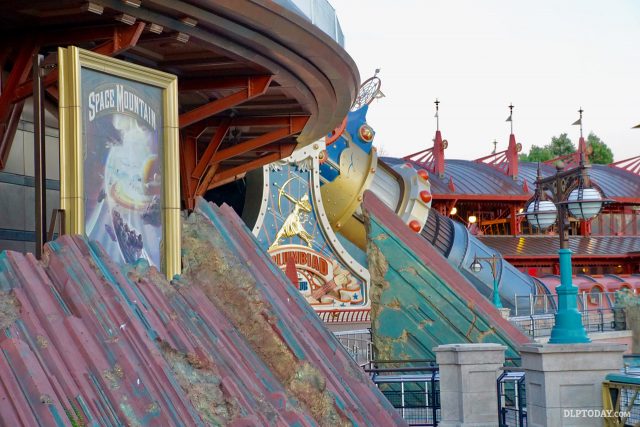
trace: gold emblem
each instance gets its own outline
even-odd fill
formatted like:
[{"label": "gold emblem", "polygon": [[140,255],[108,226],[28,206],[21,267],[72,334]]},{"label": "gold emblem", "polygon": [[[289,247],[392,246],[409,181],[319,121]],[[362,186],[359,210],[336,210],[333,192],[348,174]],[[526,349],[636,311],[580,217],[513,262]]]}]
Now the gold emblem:
[{"label": "gold emblem", "polygon": [[289,194],[285,190],[286,186],[295,178],[291,178],[286,181],[282,187],[278,187],[278,209],[282,215],[281,201],[283,196],[287,198],[294,206],[293,210],[289,213],[282,226],[279,230],[272,245],[268,248],[271,249],[278,247],[281,239],[297,236],[305,242],[309,248],[312,246],[313,236],[306,231],[303,224],[308,221],[308,214],[312,212],[312,207],[309,201],[308,194],[305,193],[299,200]]}]

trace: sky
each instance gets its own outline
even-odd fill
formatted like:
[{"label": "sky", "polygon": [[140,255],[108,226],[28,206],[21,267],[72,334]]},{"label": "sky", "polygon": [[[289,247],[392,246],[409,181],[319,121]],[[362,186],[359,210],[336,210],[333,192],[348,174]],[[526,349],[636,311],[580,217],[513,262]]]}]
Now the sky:
[{"label": "sky", "polygon": [[640,123],[640,0],[539,0],[533,1],[479,0],[329,0],[336,10],[345,37],[346,49],[358,66],[362,81],[372,76],[379,67],[384,96],[370,104],[367,121],[376,131],[375,142],[386,155],[401,156],[431,147],[436,126],[433,101],[440,99],[440,130],[448,143],[445,158],[474,159],[492,153],[494,140],[498,140],[498,151],[506,149],[509,137],[508,104],[514,104],[514,134],[526,153],[532,145],[542,146],[550,142],[552,136],[566,133],[577,146],[580,127],[571,125],[579,117],[578,108],[584,108],[584,133],[595,132],[614,152],[614,161],[640,155],[640,129],[630,129]]}]

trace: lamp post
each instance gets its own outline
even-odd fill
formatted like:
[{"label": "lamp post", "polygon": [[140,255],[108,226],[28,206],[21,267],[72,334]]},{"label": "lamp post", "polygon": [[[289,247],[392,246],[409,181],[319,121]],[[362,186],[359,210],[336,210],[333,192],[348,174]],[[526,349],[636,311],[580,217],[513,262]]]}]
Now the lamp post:
[{"label": "lamp post", "polygon": [[589,174],[590,165],[586,164],[582,152],[578,167],[565,171],[563,162],[559,161],[556,165],[557,170],[555,175],[542,179],[539,165],[534,197],[526,204],[525,213],[528,221],[535,227],[545,229],[557,222],[560,241],[559,257],[560,275],[560,284],[556,289],[558,300],[558,308],[549,343],[556,344],[581,343],[588,343],[590,340],[582,324],[582,317],[577,308],[577,297],[578,289],[572,283],[572,276],[571,251],[568,247],[569,223],[569,214],[580,220],[588,220],[598,215],[602,208],[604,200],[599,190],[591,185]]},{"label": "lamp post", "polygon": [[477,255],[474,255],[474,259],[471,265],[470,264],[470,269],[475,273],[479,273],[482,269],[481,261],[486,261],[490,263],[493,279],[493,289],[492,302],[496,308],[503,308],[500,298],[499,293],[498,283],[497,276],[497,271],[496,267],[499,258],[494,254],[490,257],[477,257]]}]

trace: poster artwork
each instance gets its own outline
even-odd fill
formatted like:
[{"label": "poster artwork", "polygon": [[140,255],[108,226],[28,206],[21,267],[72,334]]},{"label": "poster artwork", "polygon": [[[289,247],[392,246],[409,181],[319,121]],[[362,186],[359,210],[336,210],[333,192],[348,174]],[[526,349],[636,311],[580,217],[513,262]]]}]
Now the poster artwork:
[{"label": "poster artwork", "polygon": [[162,129],[162,89],[89,69],[83,68],[81,76],[83,115],[84,190],[85,204],[85,229],[88,237],[99,242],[113,259],[120,262],[132,263],[141,258],[146,259],[152,266],[161,267],[162,214]]}]

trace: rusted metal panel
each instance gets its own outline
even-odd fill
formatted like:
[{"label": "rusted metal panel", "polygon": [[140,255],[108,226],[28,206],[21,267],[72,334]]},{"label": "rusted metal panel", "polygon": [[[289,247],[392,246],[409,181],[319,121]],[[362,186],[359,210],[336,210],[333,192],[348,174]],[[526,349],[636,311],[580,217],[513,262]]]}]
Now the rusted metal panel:
[{"label": "rusted metal panel", "polygon": [[377,359],[386,360],[436,359],[432,349],[441,344],[475,342],[491,342],[507,345],[507,358],[518,358],[517,347],[529,341],[525,335],[501,316],[500,312],[457,270],[428,242],[402,222],[396,215],[369,191],[365,196],[364,205],[368,234],[368,247],[369,269],[372,275],[372,334]]},{"label": "rusted metal panel", "polygon": [[199,200],[197,210],[184,224],[184,274],[171,283],[144,262],[122,268],[113,263],[98,244],[87,242],[84,238],[65,236],[47,245],[42,263],[31,256],[8,251],[0,254],[0,327],[4,329],[0,346],[0,425],[321,425],[404,425],[401,418],[359,368],[269,257],[257,248],[255,240],[230,208],[216,208]]}]

